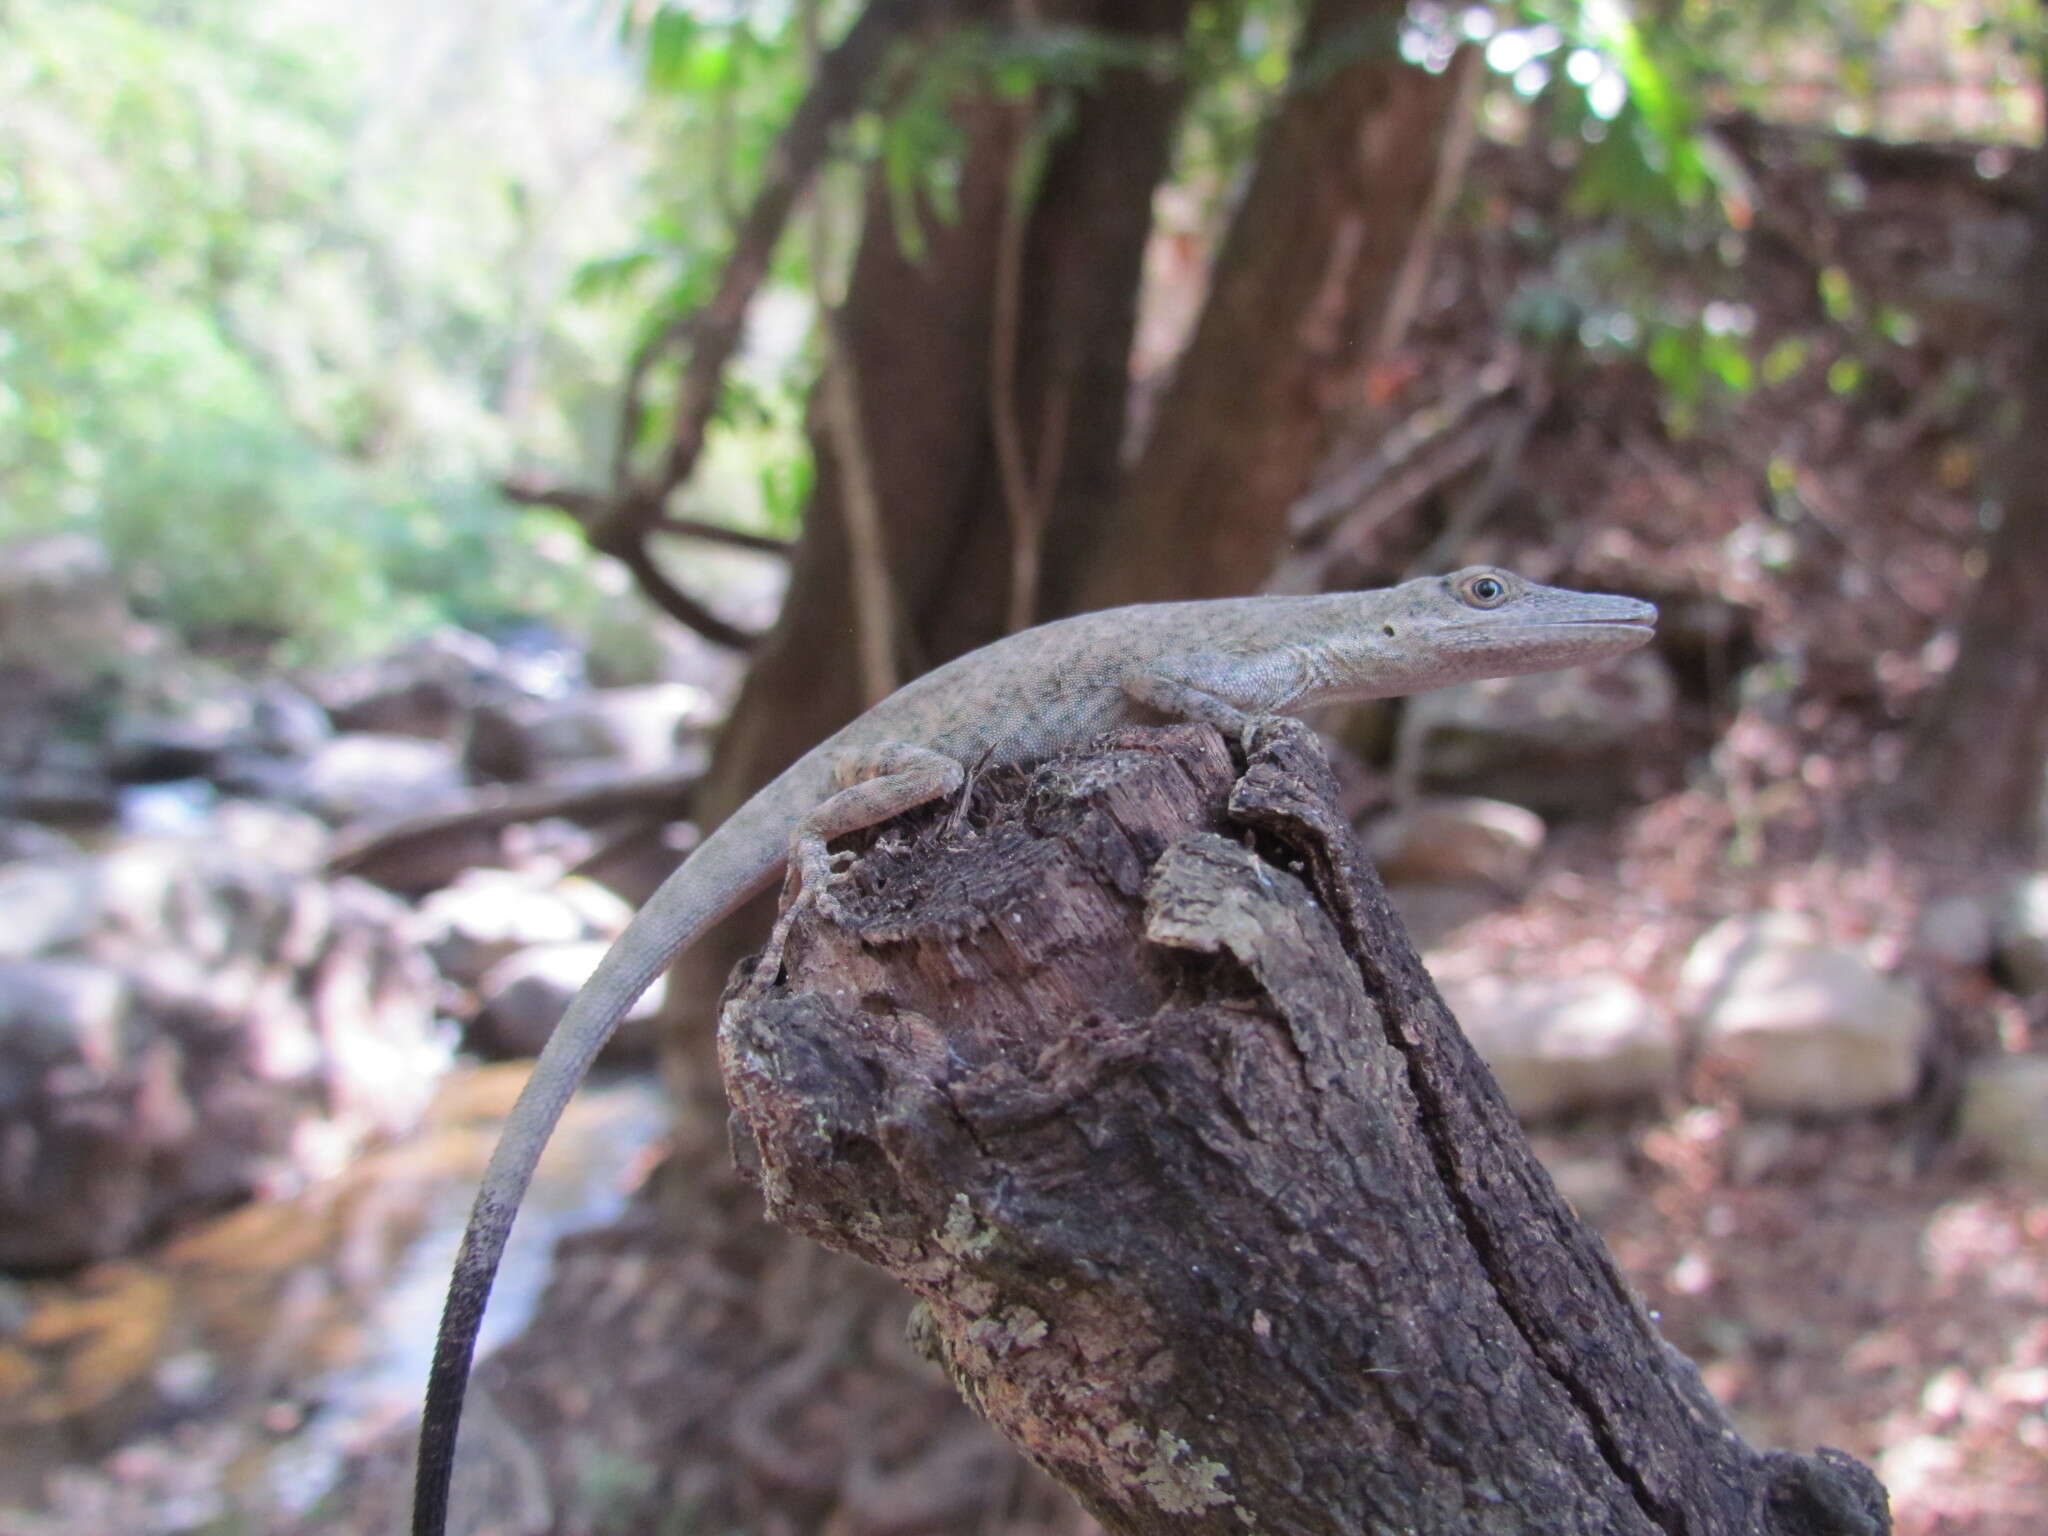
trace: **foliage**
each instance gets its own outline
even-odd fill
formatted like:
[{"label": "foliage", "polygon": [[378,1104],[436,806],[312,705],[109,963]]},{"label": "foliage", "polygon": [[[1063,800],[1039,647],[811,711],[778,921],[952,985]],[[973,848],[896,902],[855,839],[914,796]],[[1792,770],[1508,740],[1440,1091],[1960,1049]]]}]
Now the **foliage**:
[{"label": "foliage", "polygon": [[[517,461],[572,482],[605,480],[624,361],[703,303],[729,251],[733,228],[808,80],[805,5],[709,0],[498,0],[488,7],[422,7],[386,0],[0,0],[9,43],[0,53],[0,536],[59,526],[94,529],[162,615],[189,631],[274,635],[305,651],[362,646],[419,623],[543,610],[572,625],[607,601],[565,522],[503,507],[488,485]],[[2013,79],[2038,24],[2022,1],[1778,0],[1759,6],[1519,0],[1510,5],[1414,5],[1403,51],[1434,69],[1462,42],[1481,48],[1494,73],[1485,126],[1573,161],[1574,228],[1514,309],[1525,336],[1642,357],[1677,428],[1820,357],[1836,390],[1858,389],[1873,349],[1910,334],[1914,317],[1821,285],[1827,340],[1756,336],[1741,297],[1749,193],[1710,132],[1716,111],[1800,105],[1880,126],[1898,118],[1892,87],[1929,58],[1972,78]],[[1171,72],[1189,86],[1166,223],[1199,245],[1218,230],[1287,68],[1306,0],[1200,0],[1182,47],[1152,48],[1054,24],[967,27],[900,59],[822,186],[826,217],[843,226],[859,215],[863,171],[876,166],[896,237],[914,253],[957,201],[963,98],[1030,102],[1032,126],[1011,194],[1027,200],[1079,94],[1113,68]],[[694,514],[793,533],[811,482],[802,418],[814,366],[812,250],[792,239],[779,251],[690,497]],[[659,442],[679,356],[655,360],[636,441]],[[847,26],[863,0],[816,0],[827,35]],[[1692,264],[1685,288],[1666,282],[1674,253]]]},{"label": "foliage", "polygon": [[[1761,353],[1742,279],[1755,196],[1712,130],[1714,114],[1738,110],[1797,119],[1806,100],[1822,102],[1831,128],[1907,122],[1894,100],[1918,101],[1928,68],[1945,70],[1944,81],[2014,87],[1991,101],[2023,100],[2025,42],[2039,28],[2030,6],[2015,0],[1932,6],[1901,0],[1777,0],[1761,7],[1667,4],[1640,21],[1617,0],[1524,0],[1506,11],[1437,12],[1438,31],[1459,31],[1480,45],[1499,80],[1488,117],[1496,132],[1537,136],[1548,151],[1575,164],[1571,212],[1596,230],[1559,248],[1546,279],[1522,296],[1514,318],[1525,333],[1550,342],[1567,337],[1593,351],[1637,352],[1662,387],[1666,421],[1679,434],[1694,431],[1704,412],[1790,376],[1807,358],[1808,342],[1783,338]],[[1828,383],[1838,393],[1854,392],[1865,374],[1859,355],[1909,336],[1916,322],[1894,307],[1865,311],[1847,295],[1845,275],[1832,267],[1818,274],[1818,297],[1831,332]],[[1973,105],[1984,92],[1972,89],[1957,98]]]},{"label": "foliage", "polygon": [[[353,648],[438,617],[482,621],[547,600],[594,607],[599,597],[542,518],[511,516],[484,488],[519,437],[578,455],[578,408],[601,391],[602,328],[577,332],[541,319],[566,266],[546,221],[571,213],[556,166],[564,142],[501,143],[507,93],[529,82],[511,70],[456,104],[435,65],[491,39],[424,25],[390,7],[227,0],[196,8],[160,0],[10,0],[0,70],[0,536],[78,526],[103,536],[132,585],[170,622],[198,636],[227,631],[280,638],[307,652]],[[408,95],[386,69],[401,42],[417,66]],[[579,82],[561,70],[552,86],[569,102]]]}]

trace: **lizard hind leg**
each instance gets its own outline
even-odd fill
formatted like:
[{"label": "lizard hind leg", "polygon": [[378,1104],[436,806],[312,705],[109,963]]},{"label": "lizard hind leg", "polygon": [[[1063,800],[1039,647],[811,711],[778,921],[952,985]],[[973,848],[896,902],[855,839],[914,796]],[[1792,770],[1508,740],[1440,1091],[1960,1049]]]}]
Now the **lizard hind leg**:
[{"label": "lizard hind leg", "polygon": [[833,760],[834,781],[839,787],[798,821],[792,835],[789,865],[798,887],[776,924],[764,952],[764,962],[780,967],[785,942],[795,919],[807,906],[828,900],[834,874],[827,846],[832,839],[881,824],[918,806],[953,795],[965,781],[966,768],[956,759],[936,751],[906,743],[880,743],[842,751]]}]

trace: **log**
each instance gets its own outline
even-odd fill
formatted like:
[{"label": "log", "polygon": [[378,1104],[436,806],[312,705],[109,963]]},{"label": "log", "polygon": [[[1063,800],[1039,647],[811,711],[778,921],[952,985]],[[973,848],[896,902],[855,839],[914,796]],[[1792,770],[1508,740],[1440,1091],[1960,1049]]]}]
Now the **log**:
[{"label": "log", "polygon": [[794,929],[781,966],[743,969],[726,995],[719,1035],[736,1155],[781,1223],[889,1270],[917,1295],[912,1334],[973,1404],[1115,1532],[1459,1533],[1539,1531],[1647,1536],[1877,1536],[1890,1528],[1883,1488],[1847,1455],[1762,1452],[1744,1443],[1556,1190],[1429,980],[1336,807],[1336,790],[1312,733],[1290,724],[1261,730],[1241,774],[1222,738],[1204,726],[1123,733],[1079,754],[972,786],[965,808],[938,807],[890,825]]}]

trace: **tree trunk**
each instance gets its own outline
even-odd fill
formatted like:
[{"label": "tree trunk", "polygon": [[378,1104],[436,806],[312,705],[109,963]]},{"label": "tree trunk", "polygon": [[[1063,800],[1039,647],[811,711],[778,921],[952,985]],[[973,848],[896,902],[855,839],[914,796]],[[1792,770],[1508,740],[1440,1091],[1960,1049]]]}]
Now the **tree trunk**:
[{"label": "tree trunk", "polygon": [[1217,260],[1209,296],[1118,506],[1066,545],[1054,588],[1062,609],[1087,610],[1137,601],[1231,595],[1258,588],[1286,546],[1288,509],[1309,483],[1336,406],[1362,386],[1366,366],[1398,336],[1414,275],[1425,258],[1439,203],[1463,165],[1475,61],[1468,51],[1438,76],[1402,61],[1396,48],[1403,0],[1316,0],[1307,17],[1288,92],[1267,132],[1251,180]]},{"label": "tree trunk", "polygon": [[1986,567],[1964,608],[1955,663],[1925,700],[1912,727],[1909,752],[1893,806],[1909,847],[1921,849],[1931,862],[1978,882],[2028,865],[2040,849],[2042,795],[2048,772],[2048,604],[2041,597],[2048,580],[2048,154],[2037,156],[2029,254],[2018,281],[2021,344],[2017,433],[2006,448],[1999,524],[1985,548]]},{"label": "tree trunk", "polygon": [[781,967],[762,965],[727,1004],[720,1036],[739,1149],[779,1221],[889,1270],[921,1299],[914,1334],[977,1407],[1116,1532],[1476,1533],[1520,1529],[1640,1536],[1875,1536],[1889,1527],[1882,1488],[1846,1455],[1761,1454],[1743,1443],[1552,1186],[1483,1067],[1450,1018],[1351,836],[1311,732],[1295,724],[1267,733],[1240,780],[1223,739],[1205,726],[1144,732],[981,787],[964,831],[952,806],[935,807],[869,853],[838,888],[837,920],[801,919]]}]

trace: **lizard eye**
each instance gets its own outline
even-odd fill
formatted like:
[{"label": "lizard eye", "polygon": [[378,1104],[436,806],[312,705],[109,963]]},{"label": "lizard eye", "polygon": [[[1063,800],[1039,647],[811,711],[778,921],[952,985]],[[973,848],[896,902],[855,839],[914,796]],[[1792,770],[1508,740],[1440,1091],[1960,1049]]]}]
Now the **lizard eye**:
[{"label": "lizard eye", "polygon": [[1506,601],[1509,595],[1509,586],[1500,577],[1485,573],[1479,573],[1467,578],[1459,584],[1458,595],[1472,606],[1489,609],[1496,607]]}]

